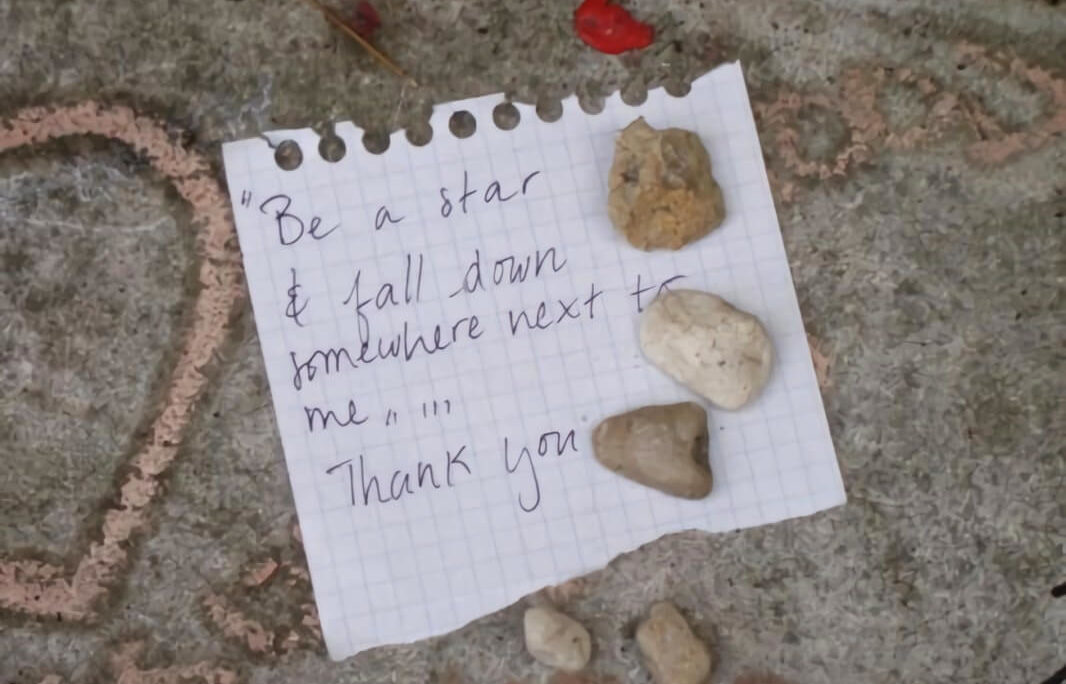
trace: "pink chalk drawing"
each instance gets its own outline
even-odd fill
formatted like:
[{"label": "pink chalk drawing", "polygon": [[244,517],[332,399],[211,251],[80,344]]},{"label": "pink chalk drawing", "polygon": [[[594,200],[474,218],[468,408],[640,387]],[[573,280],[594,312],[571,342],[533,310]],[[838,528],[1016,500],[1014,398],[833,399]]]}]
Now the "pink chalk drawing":
[{"label": "pink chalk drawing", "polygon": [[[269,658],[284,657],[297,650],[323,650],[324,645],[316,607],[312,599],[300,602],[297,623],[268,625],[247,616],[229,596],[244,593],[254,595],[275,585],[290,595],[295,594],[311,598],[310,576],[305,567],[295,561],[268,557],[245,564],[237,585],[243,588],[243,592],[234,590],[223,593],[212,592],[202,599],[208,621],[226,638],[241,645],[249,654]],[[292,527],[292,541],[298,547],[302,544],[298,524]]]},{"label": "pink chalk drawing", "polygon": [[110,663],[116,684],[181,684],[197,678],[206,684],[235,684],[239,679],[235,672],[202,661],[195,664],[143,670],[136,663],[144,647],[144,642],[136,641],[121,645],[110,657]]},{"label": "pink chalk drawing", "polygon": [[150,506],[160,495],[159,479],[175,459],[196,403],[208,382],[200,370],[209,363],[223,341],[226,325],[243,295],[242,272],[228,202],[205,157],[172,141],[161,124],[128,108],[89,102],[67,107],[24,109],[0,125],[0,152],[35,145],[66,136],[94,135],[121,141],[141,153],[191,207],[199,258],[199,292],[194,303],[191,323],[185,331],[180,355],[171,373],[161,411],[153,421],[147,439],[129,461],[129,473],[119,488],[117,502],[105,513],[103,525],[71,570],[35,559],[0,560],[0,608],[37,616],[56,616],[65,620],[86,621],[96,616],[97,605],[119,581],[128,559],[128,545],[148,522]]},{"label": "pink chalk drawing", "polygon": [[[144,641],[134,641],[121,644],[109,656],[109,664],[113,681],[117,684],[188,684],[195,681],[199,681],[205,684],[236,684],[239,680],[238,674],[226,668],[215,666],[205,661],[196,662],[190,665],[178,665],[162,668],[142,669],[137,663],[144,649]],[[60,675],[48,674],[37,684],[66,684]]]},{"label": "pink chalk drawing", "polygon": [[[161,407],[144,441],[129,459],[113,505],[106,511],[101,529],[90,532],[87,548],[69,550],[65,563],[55,564],[32,558],[0,558],[0,609],[18,614],[82,622],[96,621],[128,569],[130,548],[147,530],[151,508],[163,494],[160,479],[176,459],[195,408],[208,383],[203,371],[224,341],[227,324],[243,298],[242,270],[229,203],[205,155],[177,144],[160,123],[128,108],[89,102],[63,107],[25,109],[0,122],[0,152],[37,145],[68,136],[93,135],[120,141],[142,154],[191,207],[199,262],[199,288]],[[779,202],[790,203],[819,182],[847,177],[884,151],[900,152],[947,143],[960,149],[970,164],[993,168],[1050,145],[1066,131],[1066,77],[1005,51],[963,42],[953,45],[956,56],[975,72],[1019,82],[1040,95],[1043,109],[1025,127],[1012,127],[997,118],[975,93],[950,85],[918,68],[869,61],[841,71],[835,89],[801,91],[784,82],[753,93],[753,105],[765,146],[771,183]],[[273,663],[301,650],[322,650],[322,637],[306,568],[289,560],[261,558],[247,564],[241,577],[223,593],[213,592],[199,599],[209,626],[248,655]],[[167,684],[197,680],[211,684],[234,684],[240,677],[229,669],[205,662],[142,670],[143,641],[118,644],[108,660],[113,680],[125,684]],[[240,592],[258,592],[272,585],[301,596],[288,624],[262,624],[239,607]],[[824,158],[811,159],[803,151],[801,125],[813,110],[841,120],[846,135]],[[925,109],[919,121],[894,127],[879,100],[889,87],[913,89]],[[833,358],[824,342],[810,338],[811,353],[822,391],[831,390]],[[546,599],[564,604],[589,590],[586,577],[544,591]],[[51,674],[40,684],[62,684],[62,677]],[[295,546],[301,545],[298,526],[293,531]]]},{"label": "pink chalk drawing", "polygon": [[[953,129],[973,141],[961,146],[970,161],[979,166],[997,166],[1028,152],[1036,151],[1066,130],[1066,80],[1045,68],[1028,63],[1010,53],[963,42],[954,46],[956,55],[976,69],[1000,78],[1014,78],[1041,93],[1046,104],[1039,119],[1022,130],[1010,130],[986,109],[978,97],[967,92],[952,92],[935,78],[910,67],[868,64],[851,67],[841,73],[837,93],[800,92],[785,86],[755,99],[752,104],[765,140],[771,183],[779,199],[787,204],[797,198],[802,180],[825,180],[847,176],[881,150],[905,151],[936,143]],[[840,115],[848,133],[828,159],[807,159],[800,148],[801,134],[797,124],[808,110],[821,110],[830,115]],[[890,84],[916,90],[926,109],[923,119],[902,130],[893,130],[878,104],[878,96]]]}]

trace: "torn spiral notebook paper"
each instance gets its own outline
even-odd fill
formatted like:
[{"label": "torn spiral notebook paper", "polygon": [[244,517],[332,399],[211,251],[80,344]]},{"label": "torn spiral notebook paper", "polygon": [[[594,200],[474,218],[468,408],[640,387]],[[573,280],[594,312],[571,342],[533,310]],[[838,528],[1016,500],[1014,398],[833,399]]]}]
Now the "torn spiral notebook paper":
[{"label": "torn spiral notebook paper", "polygon": [[[251,296],[326,644],[332,657],[341,658],[370,647],[438,635],[511,603],[532,591],[602,567],[615,556],[675,530],[725,531],[778,521],[842,504],[845,496],[810,356],[740,67],[729,63],[698,79],[683,99],[654,89],[642,106],[630,107],[613,95],[600,115],[584,114],[571,97],[556,123],[539,121],[532,107],[519,105],[521,124],[509,132],[492,125],[498,95],[440,105],[433,116],[433,142],[417,148],[395,134],[385,154],[369,154],[351,123],[336,126],[348,153],[335,163],[318,156],[318,138],[310,129],[265,134],[270,141],[295,140],[304,158],[298,169],[281,170],[266,139],[256,138],[224,145],[225,165]],[[642,358],[637,337],[639,314],[665,284],[713,292],[763,320],[775,345],[777,363],[763,396],[740,412],[709,410],[714,489],[707,499],[686,502],[631,482],[599,466],[593,457],[589,432],[603,418],[635,407],[689,400],[693,396]],[[630,247],[607,220],[606,185],[616,134],[639,115],[656,127],[676,126],[697,132],[712,155],[728,218],[713,234],[677,252],[643,252]],[[463,140],[448,133],[448,117],[461,110],[473,114],[477,132]]]}]

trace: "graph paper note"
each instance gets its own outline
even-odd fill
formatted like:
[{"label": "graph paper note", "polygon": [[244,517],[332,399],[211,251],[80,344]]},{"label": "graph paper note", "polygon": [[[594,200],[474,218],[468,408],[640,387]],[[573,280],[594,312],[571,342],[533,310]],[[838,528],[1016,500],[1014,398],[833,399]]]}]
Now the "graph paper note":
[{"label": "graph paper note", "polygon": [[[805,515],[845,502],[845,494],[821,401],[740,66],[730,63],[704,75],[682,99],[654,89],[641,106],[629,107],[615,94],[597,116],[584,113],[573,98],[564,101],[562,119],[547,124],[528,106],[517,105],[522,121],[511,131],[493,125],[493,109],[503,98],[491,96],[437,106],[431,143],[418,148],[395,134],[385,154],[369,154],[351,123],[336,127],[348,151],[339,162],[323,160],[311,130],[280,131],[224,145],[224,161],[252,302],[325,639],[332,658],[343,658],[370,647],[442,634],[544,587],[604,566],[611,558],[670,532],[688,529],[727,531]],[[634,483],[602,468],[593,457],[589,433],[602,418],[640,406],[698,399],[643,359],[638,342],[639,313],[663,286],[712,291],[764,321],[777,354],[771,380],[759,399],[739,412],[709,409],[714,490],[706,499],[687,502]],[[612,227],[606,215],[607,177],[617,133],[639,115],[658,128],[673,126],[696,131],[709,150],[728,216],[713,234],[677,252],[634,250]],[[279,169],[272,146],[285,139],[299,144],[303,162],[294,170]],[[462,140],[449,133],[448,118],[459,110],[474,114],[477,132]]]}]

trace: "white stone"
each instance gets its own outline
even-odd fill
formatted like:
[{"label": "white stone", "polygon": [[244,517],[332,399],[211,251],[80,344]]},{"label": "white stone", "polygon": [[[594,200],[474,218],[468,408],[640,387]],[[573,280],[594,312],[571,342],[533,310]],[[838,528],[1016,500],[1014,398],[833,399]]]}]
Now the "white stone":
[{"label": "white stone", "polygon": [[578,622],[556,610],[545,606],[538,606],[527,609],[524,616],[524,631],[527,650],[538,661],[551,667],[570,672],[577,672],[587,665],[591,655],[591,638],[589,632]]},{"label": "white stone", "polygon": [[661,294],[644,312],[640,327],[640,339],[642,350],[649,361],[687,387],[722,408],[735,409],[743,407],[759,394],[769,379],[772,367],[772,344],[764,327],[755,316],[735,308],[716,295],[695,290],[677,290]]}]

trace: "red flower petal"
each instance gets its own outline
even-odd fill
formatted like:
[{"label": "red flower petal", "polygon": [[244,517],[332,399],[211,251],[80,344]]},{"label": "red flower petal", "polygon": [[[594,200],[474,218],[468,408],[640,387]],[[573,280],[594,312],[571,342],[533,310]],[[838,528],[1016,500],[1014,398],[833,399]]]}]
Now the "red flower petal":
[{"label": "red flower petal", "polygon": [[370,40],[374,33],[381,23],[380,18],[378,13],[372,4],[366,0],[360,0],[356,5],[353,12],[346,18],[346,23],[358,34],[365,39]]},{"label": "red flower petal", "polygon": [[584,0],[574,13],[574,25],[575,31],[581,40],[592,47],[607,54],[618,54],[628,50],[644,48],[651,44],[654,38],[654,27],[638,21],[625,9],[606,0]]}]

